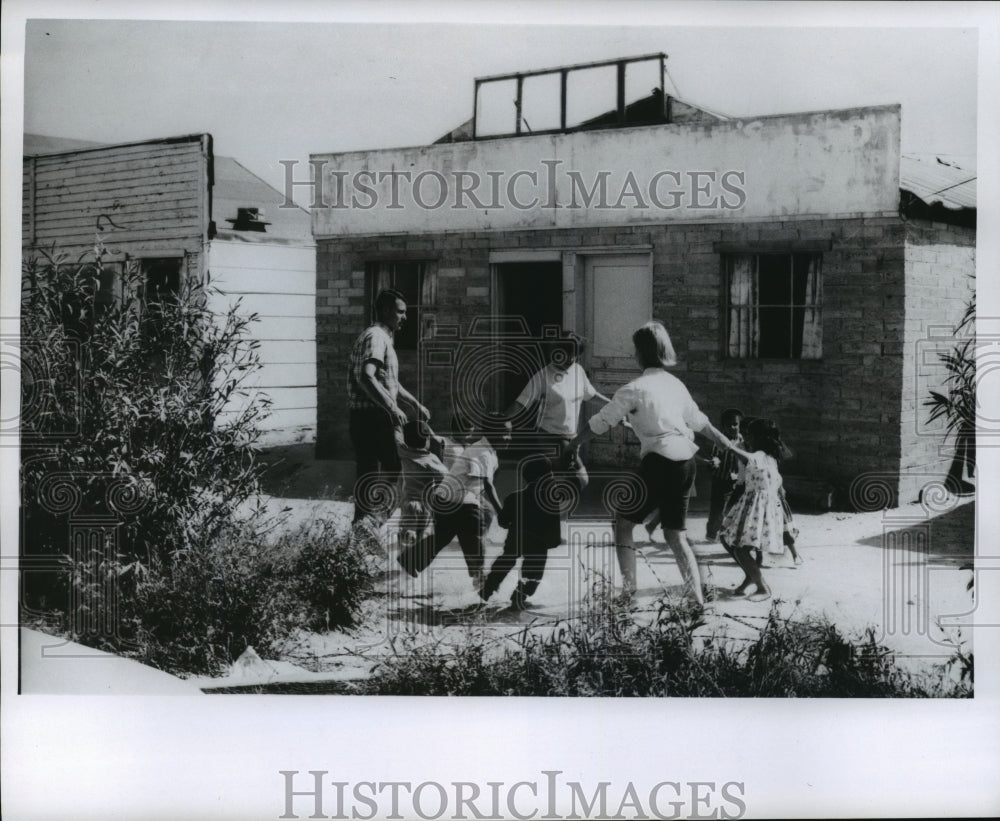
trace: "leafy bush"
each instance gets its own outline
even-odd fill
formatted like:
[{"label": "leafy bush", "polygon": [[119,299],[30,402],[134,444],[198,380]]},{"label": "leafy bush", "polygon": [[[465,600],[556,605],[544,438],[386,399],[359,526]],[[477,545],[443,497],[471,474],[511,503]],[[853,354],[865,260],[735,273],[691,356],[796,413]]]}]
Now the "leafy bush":
[{"label": "leafy bush", "polygon": [[485,651],[482,637],[469,636],[464,644],[451,648],[425,645],[405,648],[382,661],[359,691],[370,694],[425,695],[818,697],[971,697],[971,683],[947,681],[942,670],[923,677],[901,670],[887,650],[876,643],[872,631],[863,639],[844,637],[831,623],[821,620],[790,621],[780,618],[775,607],[757,639],[743,643],[723,636],[700,638],[697,632],[705,624],[699,607],[661,601],[652,622],[644,625],[619,606],[606,603],[581,620],[564,623],[547,635],[526,631],[518,637],[518,646],[491,655]]},{"label": "leafy bush", "polygon": [[70,265],[54,254],[25,262],[22,283],[22,560],[27,567],[40,557],[61,568],[24,585],[23,615],[83,642],[129,655],[173,672],[217,672],[251,646],[268,656],[277,654],[296,628],[329,629],[351,626],[372,584],[372,550],[368,541],[324,523],[314,523],[274,540],[266,536],[275,524],[260,506],[259,424],[267,412],[267,400],[253,396],[246,380],[259,368],[256,342],[247,333],[255,317],[240,315],[238,304],[219,314],[211,310],[212,287],[184,279],[177,293],[146,294],[141,271],[131,267],[112,277],[97,246],[93,260]]},{"label": "leafy bush", "polygon": [[152,563],[123,561],[97,549],[70,567],[77,606],[95,612],[77,612],[72,622],[58,625],[64,631],[73,626],[86,630],[76,637],[171,672],[215,674],[223,671],[249,646],[265,657],[280,657],[301,629],[324,631],[352,626],[372,589],[376,557],[370,543],[327,522],[308,523],[271,541],[261,539],[256,521],[235,523],[188,549],[174,552],[168,560],[153,556]]},{"label": "leafy bush", "polygon": [[213,288],[183,277],[178,294],[147,294],[141,271],[132,265],[112,277],[102,261],[103,251],[98,245],[93,260],[69,265],[55,253],[25,261],[22,279],[22,484],[24,543],[34,555],[67,553],[66,517],[110,516],[120,521],[115,544],[127,563],[141,557],[148,565],[227,525],[238,507],[258,494],[259,476],[256,452],[260,421],[267,415],[268,399],[252,396],[245,382],[259,367],[256,342],[247,333],[255,315],[242,316],[237,305],[217,314],[208,307]]},{"label": "leafy bush", "polygon": [[318,520],[302,525],[298,530],[282,535],[275,546],[283,558],[282,572],[285,576],[289,599],[296,605],[295,623],[308,630],[319,631],[356,626],[362,603],[371,596],[378,565],[377,557],[381,550],[375,537],[359,529],[345,532],[329,520]]}]

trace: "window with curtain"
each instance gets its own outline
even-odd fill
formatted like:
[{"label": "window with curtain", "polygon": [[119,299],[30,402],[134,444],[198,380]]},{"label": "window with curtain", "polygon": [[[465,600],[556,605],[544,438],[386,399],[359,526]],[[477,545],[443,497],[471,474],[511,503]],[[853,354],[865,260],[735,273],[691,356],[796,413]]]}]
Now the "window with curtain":
[{"label": "window with curtain", "polygon": [[424,261],[377,261],[366,263],[366,281],[368,285],[368,299],[371,321],[376,320],[374,303],[379,292],[389,288],[397,290],[403,294],[407,305],[407,316],[402,328],[395,334],[395,346],[397,350],[416,350],[420,338],[424,311],[432,307],[436,301],[436,278]]},{"label": "window with curtain", "polygon": [[822,300],[821,255],[812,253],[767,253],[730,254],[724,257],[727,274],[727,353],[730,358],[820,359],[822,354]]}]

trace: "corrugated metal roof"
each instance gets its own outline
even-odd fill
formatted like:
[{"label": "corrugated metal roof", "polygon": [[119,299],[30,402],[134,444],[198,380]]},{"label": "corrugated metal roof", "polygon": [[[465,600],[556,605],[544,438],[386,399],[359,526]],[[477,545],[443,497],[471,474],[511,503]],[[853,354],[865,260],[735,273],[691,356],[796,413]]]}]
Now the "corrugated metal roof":
[{"label": "corrugated metal roof", "polygon": [[947,158],[943,155],[927,155],[907,154],[900,157],[900,188],[911,193],[928,205],[939,203],[950,209],[976,208],[977,188],[977,174],[974,159],[970,161]]}]

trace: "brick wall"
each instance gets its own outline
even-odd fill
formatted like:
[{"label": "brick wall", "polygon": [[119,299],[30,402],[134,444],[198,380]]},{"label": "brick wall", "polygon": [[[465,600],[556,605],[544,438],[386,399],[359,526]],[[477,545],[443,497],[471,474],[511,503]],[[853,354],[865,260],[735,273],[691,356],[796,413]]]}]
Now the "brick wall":
[{"label": "brick wall", "polygon": [[906,318],[904,332],[904,365],[901,400],[901,444],[903,477],[901,481],[900,497],[903,502],[915,500],[926,483],[942,479],[947,472],[954,453],[954,437],[944,439],[944,421],[931,424],[926,403],[932,390],[944,391],[945,369],[939,358],[940,354],[951,352],[957,343],[954,332],[975,289],[975,229],[924,220],[912,220],[907,223],[905,249],[906,271]]},{"label": "brick wall", "polygon": [[[318,456],[350,456],[346,427],[346,364],[350,346],[366,322],[363,291],[364,260],[398,253],[428,259],[438,272],[437,324],[458,323],[466,330],[472,316],[490,311],[490,250],[568,247],[585,254],[588,246],[653,247],[653,315],[670,330],[680,360],[675,373],[685,381],[698,403],[715,420],[724,407],[736,405],[749,414],[770,416],[779,422],[798,457],[786,471],[826,478],[846,487],[857,474],[868,472],[897,473],[900,465],[900,395],[904,349],[904,225],[897,216],[861,216],[850,219],[805,219],[701,225],[684,224],[543,231],[437,234],[411,238],[396,236],[320,240],[318,244],[317,329],[319,380]],[[830,250],[823,252],[823,359],[818,361],[734,360],[724,358],[721,243],[758,247],[789,242],[828,242]],[[446,418],[450,407],[447,382],[442,375],[424,375],[421,399],[439,419]],[[619,461],[623,453],[635,453],[619,435],[593,447],[592,460]],[[416,356],[401,355],[402,373],[414,373]]]},{"label": "brick wall", "polygon": [[[899,466],[899,384],[902,371],[903,281],[903,225],[897,217],[873,217],[843,220],[817,220],[690,227],[664,233],[654,241],[654,314],[673,330],[680,363],[677,371],[703,409],[715,419],[725,406],[738,406],[748,415],[772,417],[797,455],[785,471],[827,479],[846,489],[858,474],[870,471],[894,472]],[[814,361],[738,360],[723,357],[722,270],[715,243],[746,245],[830,240],[830,250],[823,252],[823,359]]]}]

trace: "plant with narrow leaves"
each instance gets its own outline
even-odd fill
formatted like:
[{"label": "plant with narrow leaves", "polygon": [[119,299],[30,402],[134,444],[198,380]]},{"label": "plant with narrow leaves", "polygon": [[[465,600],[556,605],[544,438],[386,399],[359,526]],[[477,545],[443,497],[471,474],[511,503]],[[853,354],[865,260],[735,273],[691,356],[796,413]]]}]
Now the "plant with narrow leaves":
[{"label": "plant with narrow leaves", "polygon": [[[144,300],[142,273],[129,265],[116,278],[109,277],[99,246],[93,258],[68,264],[55,253],[26,261],[22,279],[22,327],[24,390],[38,411],[23,418],[22,496],[25,502],[26,535],[34,551],[60,552],[65,522],[54,521],[40,498],[47,476],[65,474],[81,496],[77,516],[122,514],[117,547],[128,560],[187,549],[193,537],[225,527],[237,508],[258,496],[260,470],[256,454],[261,422],[268,413],[269,399],[255,394],[246,383],[259,367],[258,344],[248,333],[257,316],[242,314],[238,303],[219,313],[209,308],[216,289],[187,277],[176,294]],[[108,511],[108,485],[124,485],[126,505]]]},{"label": "plant with narrow leaves", "polygon": [[977,412],[976,383],[976,348],[974,330],[976,311],[975,293],[973,293],[960,321],[955,328],[956,337],[972,333],[969,337],[957,343],[952,350],[938,356],[947,371],[943,391],[930,391],[930,398],[923,404],[930,409],[928,420],[932,422],[943,419],[945,423],[945,436],[955,436],[956,454],[948,478],[958,491],[962,489],[962,470],[967,464],[971,467],[974,463],[975,439],[975,427]]}]

